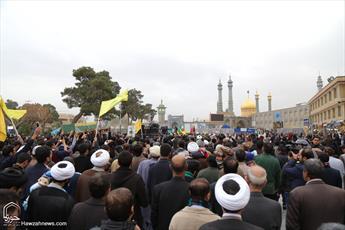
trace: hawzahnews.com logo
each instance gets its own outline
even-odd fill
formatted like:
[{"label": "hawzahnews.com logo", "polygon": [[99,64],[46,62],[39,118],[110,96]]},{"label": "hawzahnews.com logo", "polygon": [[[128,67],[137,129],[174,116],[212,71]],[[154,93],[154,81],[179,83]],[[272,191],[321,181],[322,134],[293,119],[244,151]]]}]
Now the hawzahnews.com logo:
[{"label": "hawzahnews.com logo", "polygon": [[21,220],[20,219],[16,214],[19,214],[20,210],[20,209],[19,205],[13,202],[11,202],[7,204],[3,207],[3,216],[4,224],[13,224]]}]

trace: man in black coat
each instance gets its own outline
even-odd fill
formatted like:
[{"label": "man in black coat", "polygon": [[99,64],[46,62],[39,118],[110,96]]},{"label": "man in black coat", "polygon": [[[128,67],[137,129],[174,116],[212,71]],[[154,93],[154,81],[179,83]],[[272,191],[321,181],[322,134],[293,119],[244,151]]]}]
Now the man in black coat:
[{"label": "man in black coat", "polygon": [[172,177],[172,173],[170,165],[169,157],[171,152],[171,146],[168,144],[164,143],[160,148],[160,158],[158,162],[150,167],[149,171],[147,184],[148,192],[149,199],[151,199],[154,186],[163,182],[170,180]]},{"label": "man in black coat", "polygon": [[114,172],[111,177],[111,189],[113,190],[122,187],[128,188],[131,191],[134,198],[134,219],[138,224],[141,229],[143,225],[143,216],[142,218],[140,207],[146,207],[148,204],[148,202],[145,189],[145,185],[142,177],[132,170],[130,167],[133,158],[132,154],[126,151],[124,151],[119,154],[118,160],[118,164],[120,165],[119,169]]},{"label": "man in black coat", "polygon": [[[39,188],[32,191],[29,197],[28,204],[28,221],[33,222],[62,222],[66,223],[66,229],[67,227],[67,222],[71,211],[74,204],[74,201],[63,188],[69,181],[70,178],[74,175],[75,171],[73,164],[67,161],[61,161],[54,165],[51,169],[52,182],[48,186]],[[61,230],[62,226],[59,226]]]},{"label": "man in black coat", "polygon": [[164,182],[155,186],[153,192],[151,207],[152,208],[151,219],[153,229],[158,230],[168,230],[170,222],[175,213],[176,213],[185,207],[188,203],[190,197],[189,192],[189,183],[184,180],[184,173],[187,168],[186,162],[184,156],[177,155],[172,158],[171,166],[173,171],[173,178],[169,181]]},{"label": "man in black coat", "polygon": [[267,181],[266,177],[267,175],[265,169],[258,165],[254,165],[248,169],[248,174],[246,178],[250,188],[251,193],[249,202],[242,212],[242,216],[243,220],[247,222],[261,227],[267,230],[279,230],[281,226],[282,218],[282,213],[280,204],[278,202],[263,196],[262,191],[263,187],[265,187]]},{"label": "man in black coat", "polygon": [[335,169],[331,168],[329,164],[329,155],[326,153],[322,152],[318,154],[320,161],[323,163],[324,167],[323,173],[322,175],[322,179],[326,184],[342,188],[342,181],[340,171]]},{"label": "man in black coat", "polygon": [[[103,175],[98,174],[94,176],[90,179],[89,186],[91,197],[87,200],[83,202],[76,204],[73,208],[69,220],[68,224],[68,228],[72,230],[83,230],[92,228],[97,226],[101,226],[101,221],[108,219],[105,210],[105,197],[108,193],[110,189],[110,182],[108,177]],[[92,213],[92,215],[89,214]]]},{"label": "man in black coat", "polygon": [[250,190],[248,185],[246,181],[240,176],[237,174],[232,173],[223,175],[217,182],[215,188],[215,196],[219,204],[222,206],[224,213],[221,219],[205,224],[200,227],[200,230],[230,230],[234,229],[249,230],[259,230],[264,229],[249,223],[243,221],[241,215],[242,210],[247,204],[250,198]]}]

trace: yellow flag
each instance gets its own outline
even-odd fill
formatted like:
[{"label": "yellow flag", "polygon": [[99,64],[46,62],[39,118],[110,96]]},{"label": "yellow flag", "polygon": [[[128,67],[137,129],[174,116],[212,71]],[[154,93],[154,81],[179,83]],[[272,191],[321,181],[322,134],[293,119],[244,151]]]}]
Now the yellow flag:
[{"label": "yellow flag", "polygon": [[2,109],[0,107],[0,141],[3,142],[5,141],[7,137],[6,126],[4,114]]},{"label": "yellow flag", "polygon": [[116,106],[118,104],[123,101],[128,101],[128,90],[125,90],[116,97],[110,100],[104,101],[102,101],[100,110],[99,114],[99,118],[100,117]]},{"label": "yellow flag", "polygon": [[7,114],[10,118],[18,120],[25,115],[27,111],[25,110],[18,110],[8,109],[7,112]]},{"label": "yellow flag", "polygon": [[135,124],[135,133],[138,133],[140,131],[142,127],[142,123],[141,119],[137,119],[136,123]]},{"label": "yellow flag", "polygon": [[18,110],[8,109],[3,99],[0,96],[0,106],[5,114],[6,114],[6,116],[12,119],[14,119],[18,120],[25,115],[27,111],[25,110]]}]

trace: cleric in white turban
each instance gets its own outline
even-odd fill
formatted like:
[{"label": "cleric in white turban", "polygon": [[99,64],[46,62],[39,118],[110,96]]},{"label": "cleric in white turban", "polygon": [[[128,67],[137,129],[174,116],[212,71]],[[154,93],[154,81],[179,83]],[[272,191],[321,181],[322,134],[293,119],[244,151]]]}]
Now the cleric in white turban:
[{"label": "cleric in white turban", "polygon": [[99,149],[92,154],[91,159],[90,159],[92,164],[97,168],[102,168],[108,164],[109,162],[110,156],[109,152],[103,149]]},{"label": "cleric in white turban", "polygon": [[67,161],[60,161],[53,166],[50,171],[52,178],[57,181],[64,181],[73,177],[75,170],[74,166],[71,162]]},{"label": "cleric in white turban", "polygon": [[256,226],[242,221],[241,212],[248,203],[250,198],[250,189],[247,183],[241,176],[237,174],[230,173],[220,177],[215,186],[215,195],[216,199],[223,209],[223,214],[222,219],[212,222],[206,224],[201,226],[200,230],[206,230],[217,229],[221,230],[230,229],[257,230],[262,228]]}]

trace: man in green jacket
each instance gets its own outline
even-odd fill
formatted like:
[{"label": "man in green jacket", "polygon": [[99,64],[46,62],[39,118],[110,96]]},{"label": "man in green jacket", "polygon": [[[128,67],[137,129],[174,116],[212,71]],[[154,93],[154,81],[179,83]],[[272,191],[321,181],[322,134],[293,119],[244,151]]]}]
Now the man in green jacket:
[{"label": "man in green jacket", "polygon": [[278,200],[279,198],[277,191],[280,184],[280,177],[281,171],[279,162],[274,153],[274,149],[272,144],[270,143],[265,143],[263,147],[263,154],[257,155],[254,160],[257,165],[259,165],[265,169],[267,173],[267,183],[265,187],[263,188],[262,193],[263,193],[265,197],[275,200]]}]

